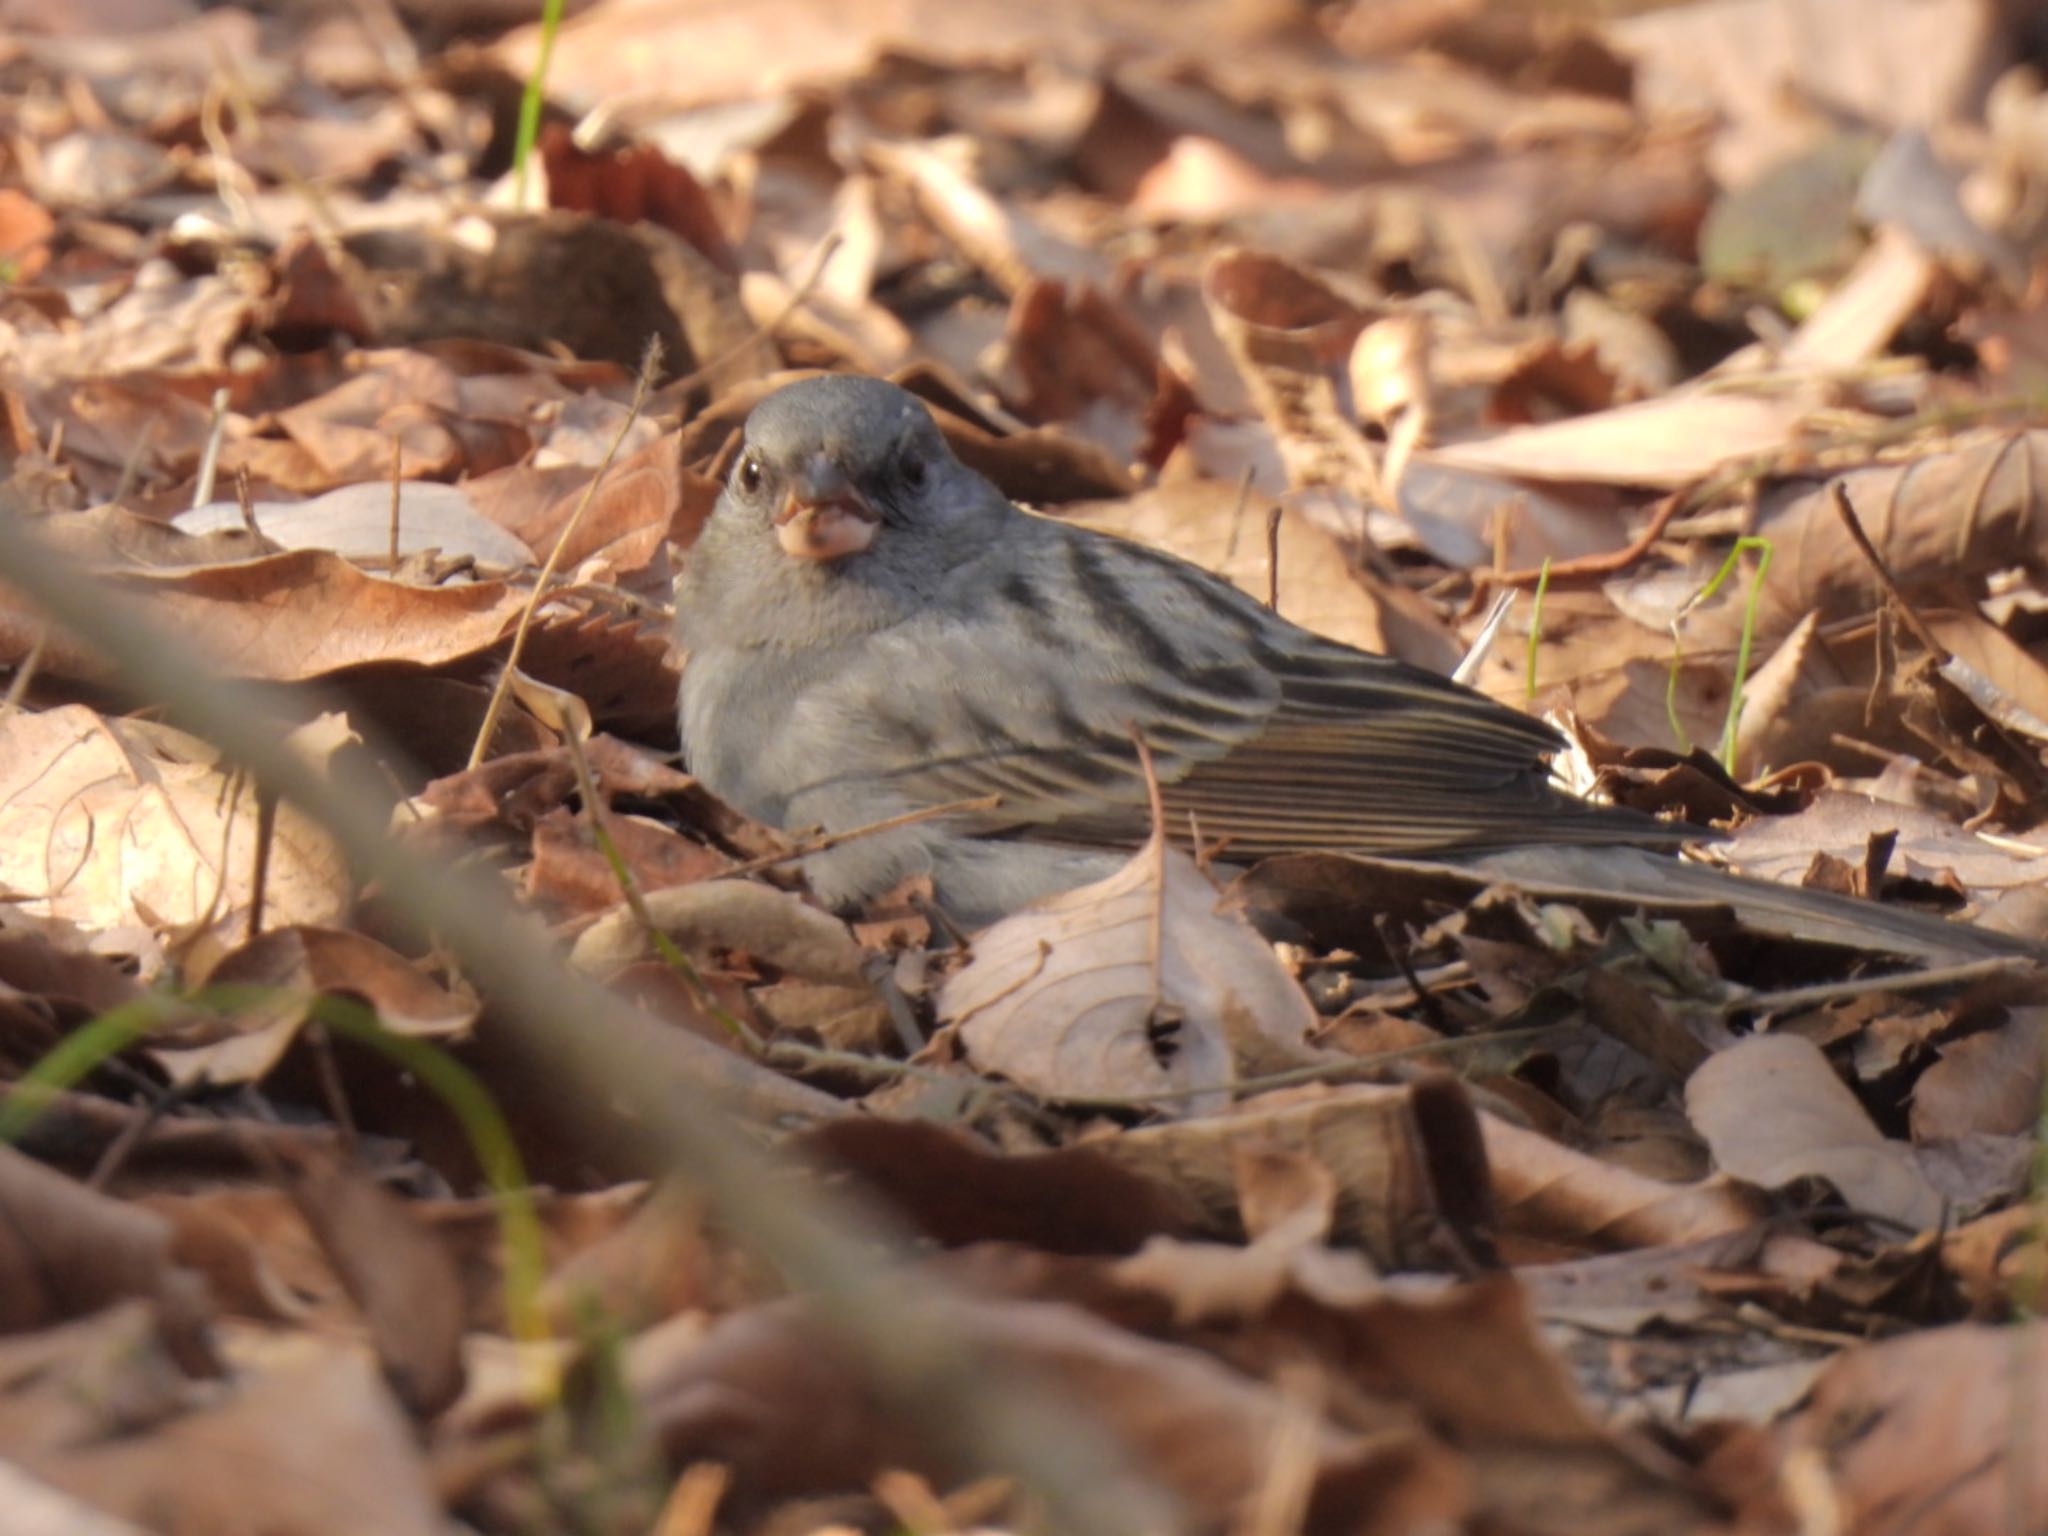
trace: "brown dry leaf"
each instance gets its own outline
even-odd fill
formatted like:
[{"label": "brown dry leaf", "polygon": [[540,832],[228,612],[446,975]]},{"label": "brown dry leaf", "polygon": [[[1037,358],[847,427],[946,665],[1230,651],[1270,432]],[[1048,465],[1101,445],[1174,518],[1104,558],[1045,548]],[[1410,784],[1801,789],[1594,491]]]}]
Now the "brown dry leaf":
[{"label": "brown dry leaf", "polygon": [[[1806,612],[1818,612],[1823,622],[1869,612],[1883,602],[1883,589],[1834,508],[1832,487],[1838,481],[1878,552],[1907,595],[1940,598],[1961,583],[1975,583],[2014,564],[2039,565],[2044,561],[2042,485],[2048,484],[2048,431],[1991,434],[1915,460],[1856,469],[1827,482],[1789,481],[1770,489],[1761,499],[1754,532],[1772,540],[1774,554],[1758,607],[1757,632],[1764,637],[1782,637]],[[1687,646],[1732,645],[1740,635],[1743,603],[1704,607],[1686,620]]]},{"label": "brown dry leaf", "polygon": [[1315,277],[1281,260],[1235,249],[1214,256],[1205,272],[1203,290],[1211,320],[1273,436],[1286,469],[1289,489],[1333,498],[1336,515],[1355,517],[1366,501],[1383,501],[1378,456],[1344,406],[1338,380],[1350,351],[1370,316]]},{"label": "brown dry leaf", "polygon": [[11,1147],[0,1148],[0,1212],[4,1212],[5,1245],[0,1245],[0,1332],[17,1333],[88,1314],[124,1298],[166,1296],[174,1276],[171,1226],[160,1215],[96,1192],[37,1163]]},{"label": "brown dry leaf", "polygon": [[1873,838],[1894,838],[1887,872],[1939,886],[1954,885],[1983,905],[2002,893],[2038,884],[2048,846],[2039,840],[1992,840],[1957,826],[1951,818],[1929,810],[1843,789],[1828,789],[1816,796],[1805,809],[1788,816],[1759,817],[1745,823],[1720,849],[1732,868],[1750,876],[1792,884],[1800,883],[1818,855],[1826,855],[1855,867],[1862,865]]},{"label": "brown dry leaf", "polygon": [[1602,27],[1607,41],[1637,69],[1637,98],[1658,114],[1702,113],[1720,124],[1713,162],[1723,185],[1743,185],[1813,133],[1816,117],[1896,124],[1947,122],[1973,102],[1984,81],[1995,12],[1963,0],[1714,0],[1619,17]]},{"label": "brown dry leaf", "polygon": [[[1545,559],[1566,560],[1609,553],[1627,546],[1629,536],[1619,493],[1606,488],[1582,485],[1537,485],[1449,467],[1424,450],[1410,458],[1397,488],[1400,517],[1422,548],[1443,564],[1456,568],[1492,566],[1499,555],[1512,570],[1539,569]],[[1545,644],[1552,642],[1552,626],[1546,625]]]},{"label": "brown dry leaf", "polygon": [[462,490],[484,516],[544,555],[553,550],[570,518],[582,507],[582,517],[560,557],[568,568],[600,558],[619,576],[643,570],[656,556],[681,502],[681,472],[674,436],[662,437],[617,462],[592,496],[589,484],[595,471],[580,464],[514,465],[464,482]]},{"label": "brown dry leaf", "polygon": [[27,412],[45,436],[60,429],[78,482],[92,493],[108,494],[118,486],[121,473],[130,464],[141,485],[182,483],[196,471],[212,426],[205,390],[193,388],[191,377],[175,371],[155,370],[111,377],[90,376],[74,380],[39,380],[24,393]]},{"label": "brown dry leaf", "polygon": [[1308,177],[1273,177],[1225,143],[1196,133],[1173,137],[1163,156],[1140,177],[1130,194],[1128,208],[1133,217],[1162,222],[1200,223],[1285,205],[1308,206],[1329,197],[1329,187]]},{"label": "brown dry leaf", "polygon": [[48,241],[55,228],[55,222],[45,208],[20,189],[9,187],[0,190],[0,268],[10,285],[31,283],[49,261]]},{"label": "brown dry leaf", "polygon": [[1487,1112],[1480,1116],[1503,1231],[1520,1236],[1593,1248],[1654,1247],[1689,1243],[1748,1230],[1767,1213],[1767,1206],[1753,1191],[1722,1177],[1691,1184],[1670,1184],[1600,1160]]},{"label": "brown dry leaf", "polygon": [[1368,1291],[1373,1273],[1355,1254],[1333,1255],[1326,1248],[1339,1189],[1333,1171],[1300,1148],[1243,1134],[1230,1147],[1237,1177],[1240,1211],[1248,1240],[1242,1247],[1153,1239],[1139,1254],[1116,1266],[1118,1281],[1169,1297],[1179,1326],[1226,1318],[1254,1318],[1266,1313],[1292,1284],[1323,1293]]},{"label": "brown dry leaf", "polygon": [[99,312],[77,318],[64,330],[25,330],[0,318],[0,350],[23,375],[43,382],[154,370],[203,371],[222,367],[235,340],[250,326],[257,305],[254,296],[234,280],[219,276],[182,277],[168,261],[156,260],[138,267],[122,295]]},{"label": "brown dry leaf", "polygon": [[106,579],[128,599],[145,605],[155,622],[205,642],[222,667],[234,675],[278,681],[301,681],[380,661],[432,667],[485,651],[499,640],[525,601],[521,595],[496,582],[428,588],[407,585],[360,571],[343,559],[320,550],[301,550],[241,563],[170,573],[123,573]]},{"label": "brown dry leaf", "polygon": [[2013,1327],[1961,1326],[1935,1329],[1845,1351],[1816,1382],[1808,1405],[1778,1428],[1777,1443],[1785,1457],[1815,1456],[1846,1531],[1926,1536],[1979,1536],[1989,1531],[2037,1531],[2048,1527],[2048,1416],[2041,1413],[2041,1383],[2048,1378],[2048,1326],[2031,1321]]},{"label": "brown dry leaf", "polygon": [[926,1122],[850,1117],[806,1133],[795,1146],[830,1174],[852,1173],[871,1195],[923,1235],[950,1249],[983,1242],[1004,1242],[1058,1254],[1121,1254],[1133,1251],[1154,1236],[1192,1235],[1201,1214],[1181,1192],[1131,1169],[1105,1146],[1073,1146],[1040,1153],[1000,1155],[961,1131]]},{"label": "brown dry leaf", "polygon": [[2024,1201],[2007,1209],[1957,1226],[1942,1239],[1941,1261],[1971,1305],[1975,1316],[2004,1316],[2038,1292],[2039,1277],[2048,1249],[2044,1249],[2038,1213],[2033,1201]]},{"label": "brown dry leaf", "polygon": [[[741,951],[754,961],[811,981],[868,990],[864,968],[867,956],[844,922],[794,895],[750,879],[705,881],[648,893],[644,905],[652,924],[688,956],[703,957]],[[656,954],[653,943],[639,917],[622,904],[580,934],[569,956],[569,964],[588,975],[604,976]]]},{"label": "brown dry leaf", "polygon": [[956,1027],[976,1069],[1005,1076],[1051,1098],[1116,1098],[1170,1094],[1168,1113],[1205,1113],[1222,1107],[1238,1074],[1300,1064],[1312,1056],[1305,1042],[1315,1016],[1300,988],[1241,916],[1220,910],[1221,896],[1192,860],[1156,836],[1115,875],[1023,910],[975,938],[973,960],[946,981],[939,995],[939,1018]]},{"label": "brown dry leaf", "polygon": [[1564,1321],[1611,1334],[1638,1333],[1652,1323],[1679,1325],[1693,1323],[1719,1310],[1720,1304],[1701,1282],[1707,1274],[1753,1268],[1767,1234],[1760,1227],[1679,1243],[1666,1244],[1554,1263],[1517,1265],[1514,1273],[1528,1297],[1533,1312],[1545,1321]]},{"label": "brown dry leaf", "polygon": [[[1186,1512],[1177,1519],[1136,1488],[1127,1493],[1131,1529],[1222,1529],[1257,1489],[1284,1400],[1275,1389],[1189,1348],[1141,1337],[1071,1306],[1042,1302],[950,1298],[942,1303],[948,1333],[963,1339],[990,1372],[1038,1380],[1120,1445],[1139,1467],[1175,1496]],[[692,1350],[674,1363],[658,1363],[644,1346],[629,1367],[645,1410],[672,1461],[718,1458],[732,1466],[739,1487],[751,1496],[820,1493],[862,1485],[885,1464],[927,1471],[934,1458],[906,1434],[905,1427],[872,1409],[866,1391],[801,1303],[782,1302],[724,1319]],[[1337,1477],[1358,1461],[1373,1461],[1394,1491],[1381,1493],[1405,1508],[1418,1494],[1412,1429],[1375,1457],[1364,1439],[1321,1421],[1310,1426],[1305,1452],[1312,1477]],[[1455,1474],[1438,1465],[1429,1512],[1443,1518],[1458,1511]],[[730,1411],[734,1403],[749,1405],[743,1417]]]},{"label": "brown dry leaf", "polygon": [[318,495],[339,483],[388,481],[395,444],[399,452],[399,475],[407,479],[453,478],[457,473],[480,474],[520,460],[532,450],[536,424],[548,408],[572,399],[589,386],[577,368],[614,382],[620,370],[610,364],[552,365],[544,358],[479,341],[462,340],[425,348],[358,353],[336,384],[253,422],[231,417],[222,455],[223,471],[245,466],[253,477],[289,490]]},{"label": "brown dry leaf", "polygon": [[1747,395],[1725,388],[1681,391],[1586,416],[1520,429],[1494,437],[1439,446],[1432,456],[1446,466],[1538,481],[1580,482],[1674,490],[1699,480],[1726,463],[1779,456],[1795,444],[1803,422],[1822,402],[1816,391],[1797,389]]},{"label": "brown dry leaf", "polygon": [[0,1434],[15,1465],[111,1514],[143,1522],[152,1530],[234,1536],[441,1536],[447,1524],[422,1465],[411,1429],[368,1359],[306,1333],[243,1350],[238,1370],[224,1382],[189,1382],[142,1310],[123,1307],[66,1332],[39,1336],[44,1356],[32,1371],[0,1351]]},{"label": "brown dry leaf", "polygon": [[1772,1034],[1749,1037],[1709,1058],[1686,1084],[1687,1115],[1708,1143],[1721,1171],[1763,1188],[1776,1189],[1806,1178],[1826,1179],[1857,1210],[1898,1222],[1913,1232],[1939,1224],[1945,1203],[1904,1144],[1886,1139],[1816,1045],[1796,1035]]},{"label": "brown dry leaf", "polygon": [[972,158],[974,145],[963,137],[951,140],[867,145],[868,160],[879,172],[905,182],[926,214],[959,248],[964,256],[987,274],[1006,294],[1018,295],[1036,278],[1076,284],[1106,284],[1111,272],[1101,256],[1052,232],[1015,205],[1001,202],[981,185],[963,164]]},{"label": "brown dry leaf", "polygon": [[1238,1148],[1242,1144],[1297,1153],[1330,1172],[1337,1190],[1331,1221],[1335,1238],[1393,1269],[1416,1264],[1429,1255],[1441,1232],[1475,1245],[1492,1219],[1493,1194],[1485,1153],[1470,1103],[1455,1080],[1442,1079],[1411,1086],[1354,1085],[1341,1088],[1310,1088],[1254,1099],[1230,1114],[1139,1127],[1093,1144],[1095,1151],[1189,1200],[1204,1216],[1208,1233],[1233,1237],[1242,1232]]},{"label": "brown dry leaf", "polygon": [[2043,1044],[2048,1042],[2048,1010],[2038,1006],[2013,1007],[2000,1025],[1942,1044],[1939,1059],[1920,1076],[1913,1087],[1910,1121],[1914,1143],[1978,1134],[2015,1135],[2031,1133],[2038,1125],[2044,1074]]},{"label": "brown dry leaf", "polygon": [[[760,1299],[774,1284],[749,1258],[736,1252],[701,1198],[679,1188],[655,1188],[626,1184],[590,1196],[556,1196],[541,1211],[550,1228],[550,1266],[539,1300],[559,1328],[572,1331],[597,1312],[622,1329],[638,1329],[687,1312],[726,1311]],[[495,1327],[505,1328],[500,1254],[502,1214],[495,1201],[473,1203],[469,1227],[474,1250],[464,1268],[490,1282],[489,1295],[472,1298],[472,1311],[483,1311]],[[447,1233],[449,1222],[437,1221],[437,1229]]]},{"label": "brown dry leaf", "polygon": [[358,999],[374,1011],[384,1029],[418,1039],[451,1040],[465,1037],[481,1011],[475,998],[458,996],[431,980],[418,966],[365,935],[350,930],[301,924],[270,929],[227,954],[202,977],[205,986],[257,999],[234,1004],[230,1017],[232,1033],[218,1042],[192,1048],[157,1047],[152,1053],[176,1082],[224,1084],[259,1081],[274,1068],[312,1017],[315,1000],[325,995]]},{"label": "brown dry leaf", "polygon": [[[616,907],[621,898],[620,880],[608,854],[599,848],[586,818],[559,807],[533,824],[532,858],[523,872],[522,889],[548,912],[566,915],[603,912]],[[647,819],[614,814],[605,818],[604,829],[640,891],[649,892],[718,877],[730,868],[732,861],[701,842],[682,836],[671,827]]]},{"label": "brown dry leaf", "polygon": [[331,1264],[361,1311],[385,1378],[407,1410],[417,1418],[430,1419],[453,1402],[462,1390],[463,1288],[450,1252],[405,1204],[338,1160],[321,1160],[302,1170],[291,1183],[291,1193]]},{"label": "brown dry leaf", "polygon": [[[179,1264],[205,1277],[209,1298],[220,1314],[257,1322],[286,1323],[342,1330],[358,1326],[358,1315],[289,1194],[270,1185],[238,1184],[206,1187],[191,1193],[144,1193],[134,1203],[166,1219],[173,1229],[173,1254]],[[258,1160],[275,1158],[261,1170],[264,1178],[300,1159],[312,1161],[335,1155],[333,1147],[302,1144],[265,1146]],[[122,1175],[149,1177],[148,1166],[129,1163]]]},{"label": "brown dry leaf", "polygon": [[[238,791],[211,747],[166,726],[102,716],[80,704],[34,714],[14,713],[0,727],[0,881],[29,911],[100,930],[140,925],[154,929],[245,920],[252,898],[258,821],[256,795],[245,783]],[[265,907],[274,921],[326,924],[340,921],[355,895],[345,860],[331,838],[305,814],[286,804],[278,808],[265,881]]]}]

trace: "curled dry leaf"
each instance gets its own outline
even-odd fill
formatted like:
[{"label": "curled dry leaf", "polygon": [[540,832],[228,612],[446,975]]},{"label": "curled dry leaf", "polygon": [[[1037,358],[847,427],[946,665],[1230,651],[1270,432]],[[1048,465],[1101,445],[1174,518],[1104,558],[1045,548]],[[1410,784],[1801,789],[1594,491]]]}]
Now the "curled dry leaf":
[{"label": "curled dry leaf", "polygon": [[[755,881],[737,879],[700,882],[647,893],[644,905],[655,926],[692,957],[735,950],[791,975],[834,986],[867,988],[864,972],[865,954],[845,923],[791,894]],[[579,935],[570,955],[570,965],[588,975],[604,976],[655,954],[653,943],[637,916],[622,905]]]},{"label": "curled dry leaf", "polygon": [[[238,919],[248,912],[259,829],[254,790],[229,791],[233,778],[208,745],[166,726],[107,718],[80,704],[33,714],[14,713],[0,727],[0,882],[33,914],[60,917],[94,930],[134,925],[160,928]],[[265,885],[265,911],[282,922],[337,923],[350,906],[354,889],[342,854],[326,832],[292,806],[278,807]]]},{"label": "curled dry leaf", "polygon": [[1632,1248],[1688,1243],[1749,1229],[1767,1213],[1765,1203],[1752,1191],[1721,1177],[1690,1184],[1668,1184],[1573,1149],[1496,1116],[1480,1114],[1503,1232],[1577,1247]]},{"label": "curled dry leaf", "polygon": [[[1818,612],[1822,623],[1868,612],[1884,602],[1883,589],[1834,508],[1833,489],[1838,480],[1866,533],[1909,599],[1943,593],[2015,565],[2038,567],[2048,561],[2048,508],[2041,488],[2048,484],[2048,430],[1993,434],[1910,462],[1873,465],[1826,481],[1800,480],[1783,483],[1763,495],[1754,531],[1772,541],[1774,554],[1757,609],[1756,630],[1762,637],[1784,636],[1808,611]],[[1739,637],[1746,604],[1739,598],[1700,609],[1685,620],[1687,648],[1733,645]]]},{"label": "curled dry leaf", "polygon": [[[288,1532],[292,1536],[435,1536],[448,1528],[407,1423],[368,1359],[355,1346],[307,1335],[265,1348],[272,1334],[251,1334],[231,1379],[197,1386],[185,1381],[143,1309],[113,1310],[65,1335],[46,1335],[34,1342],[61,1341],[71,1349],[33,1372],[0,1358],[0,1430],[12,1463],[111,1514],[145,1523],[149,1529],[235,1536]],[[109,1409],[153,1390],[159,1400],[147,1426],[107,1423]]]},{"label": "curled dry leaf", "polygon": [[1338,379],[1368,317],[1317,279],[1279,259],[1232,250],[1213,259],[1204,277],[1204,294],[1215,330],[1233,359],[1278,446],[1292,490],[1321,492],[1337,499],[1340,509],[1357,512],[1366,501],[1382,501],[1380,468],[1374,450],[1344,406]]},{"label": "curled dry leaf", "polygon": [[1175,1095],[1162,1106],[1167,1112],[1210,1112],[1223,1106],[1240,1069],[1255,1072],[1312,1059],[1305,1039],[1315,1020],[1309,1002],[1266,944],[1240,916],[1219,910],[1219,894],[1193,860],[1156,837],[1116,874],[1020,912],[978,937],[973,960],[941,988],[940,1019],[957,1026],[973,1064],[1057,1099]]},{"label": "curled dry leaf", "polygon": [[302,1169],[290,1188],[298,1207],[361,1312],[386,1379],[405,1407],[419,1418],[430,1418],[451,1404],[461,1391],[464,1377],[461,1355],[465,1297],[454,1259],[442,1240],[404,1203],[337,1159],[322,1159]]},{"label": "curled dry leaf", "polygon": [[[497,582],[427,588],[366,574],[333,553],[303,550],[229,564],[160,572],[126,572],[105,577],[111,600],[136,603],[157,623],[206,645],[222,669],[232,675],[282,682],[301,681],[381,661],[428,668],[482,652],[496,643],[525,602],[522,595]],[[64,648],[64,675],[91,681],[106,680],[105,665],[81,650]]]},{"label": "curled dry leaf", "polygon": [[2038,1411],[2043,1367],[2048,1361],[2048,1326],[2036,1320],[2017,1327],[1959,1326],[1933,1330],[1843,1352],[1821,1375],[1804,1410],[1780,1427],[1779,1448],[1789,1456],[1812,1455],[1839,1505],[1840,1529],[1870,1532],[1911,1530],[1915,1536],[1970,1536],[1989,1531],[2038,1531],[2048,1527],[2048,1416]]},{"label": "curled dry leaf", "polygon": [[1904,1144],[1886,1139],[1816,1045],[1800,1036],[1774,1034],[1750,1037],[1708,1059],[1686,1084],[1686,1111],[1724,1172],[1771,1190],[1807,1177],[1826,1179],[1856,1210],[1889,1219],[1917,1232],[1940,1222],[1944,1202]]},{"label": "curled dry leaf", "polygon": [[7,1147],[0,1147],[0,1332],[10,1333],[43,1327],[57,1320],[84,1315],[125,1297],[152,1297],[163,1291],[172,1270],[172,1225],[158,1214],[99,1194]]},{"label": "curled dry leaf", "polygon": [[209,988],[230,989],[254,997],[232,1008],[232,1032],[226,1038],[192,1048],[156,1048],[152,1054],[176,1082],[228,1084],[260,1080],[278,1063],[310,1018],[317,997],[340,995],[362,1000],[374,1011],[385,1029],[414,1038],[449,1039],[465,1035],[480,1013],[475,998],[458,996],[430,979],[416,964],[366,936],[347,929],[298,925],[271,929],[226,955],[203,979]]},{"label": "curled dry leaf", "polygon": [[1414,1085],[1355,1084],[1340,1088],[1314,1087],[1253,1099],[1232,1113],[1140,1127],[1093,1144],[1093,1150],[1183,1197],[1202,1213],[1207,1233],[1237,1238],[1247,1217],[1240,1178],[1239,1145],[1298,1155],[1328,1171],[1336,1187],[1329,1225],[1333,1242],[1360,1247],[1374,1262],[1394,1269],[1442,1256],[1431,1244],[1445,1231],[1475,1247],[1493,1218],[1487,1154],[1470,1104],[1456,1080],[1441,1078]]}]

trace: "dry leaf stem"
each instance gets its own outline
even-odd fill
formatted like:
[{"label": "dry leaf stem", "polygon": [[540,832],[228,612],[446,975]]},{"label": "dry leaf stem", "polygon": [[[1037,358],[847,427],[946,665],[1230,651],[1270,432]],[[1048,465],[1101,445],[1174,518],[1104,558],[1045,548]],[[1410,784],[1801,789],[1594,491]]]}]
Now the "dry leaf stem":
[{"label": "dry leaf stem", "polygon": [[518,668],[532,622],[563,557],[563,553],[612,466],[626,436],[643,411],[661,355],[659,337],[649,337],[627,414],[618,426],[594,475],[559,533],[517,623],[506,661],[493,691],[466,766],[473,771],[481,764],[495,735],[510,689],[513,672]]}]

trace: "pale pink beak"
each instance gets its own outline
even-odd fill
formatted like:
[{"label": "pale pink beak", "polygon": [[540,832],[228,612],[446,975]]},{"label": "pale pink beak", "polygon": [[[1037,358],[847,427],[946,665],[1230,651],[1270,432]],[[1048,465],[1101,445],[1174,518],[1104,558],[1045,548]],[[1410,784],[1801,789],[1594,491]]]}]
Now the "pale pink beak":
[{"label": "pale pink beak", "polygon": [[790,557],[821,563],[833,561],[866,550],[873,540],[881,515],[834,463],[821,453],[801,473],[774,519],[779,545]]}]

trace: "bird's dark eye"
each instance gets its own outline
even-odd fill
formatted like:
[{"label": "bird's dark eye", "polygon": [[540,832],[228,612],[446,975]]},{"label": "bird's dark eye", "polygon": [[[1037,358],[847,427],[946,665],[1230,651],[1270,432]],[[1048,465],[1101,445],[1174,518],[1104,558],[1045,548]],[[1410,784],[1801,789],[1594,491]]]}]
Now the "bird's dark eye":
[{"label": "bird's dark eye", "polygon": [[741,458],[736,471],[736,481],[743,494],[750,496],[757,494],[761,488],[764,476],[760,459],[750,451]]},{"label": "bird's dark eye", "polygon": [[926,460],[916,449],[910,449],[903,454],[899,466],[899,475],[905,486],[912,491],[920,490],[925,486],[928,475]]}]

